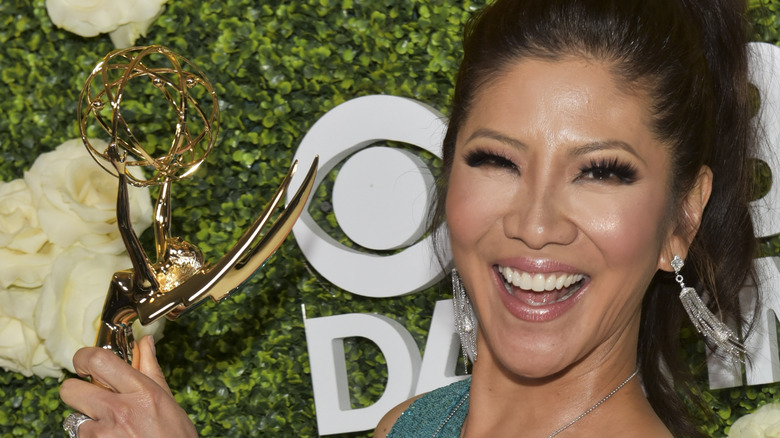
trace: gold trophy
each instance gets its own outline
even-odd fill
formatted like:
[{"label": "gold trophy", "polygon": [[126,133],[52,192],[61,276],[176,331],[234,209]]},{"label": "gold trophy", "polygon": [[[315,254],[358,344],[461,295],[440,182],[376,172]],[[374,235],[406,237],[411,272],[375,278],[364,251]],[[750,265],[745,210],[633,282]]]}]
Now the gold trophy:
[{"label": "gold trophy", "polygon": [[[96,345],[110,350],[132,365],[134,343],[132,325],[136,319],[146,325],[165,316],[171,321],[208,298],[218,302],[234,291],[268,259],[288,235],[301,212],[312,189],[318,163],[316,158],[294,197],[269,226],[272,214],[279,206],[297,167],[297,162],[293,164],[269,204],[228,253],[212,265],[205,263],[198,247],[170,234],[171,208],[170,201],[172,184],[193,174],[214,146],[218,127],[219,105],[213,86],[192,63],[162,46],[132,47],[112,52],[99,62],[86,81],[78,103],[79,125],[84,144],[97,163],[118,179],[117,218],[120,233],[132,261],[132,269],[116,272],[111,280],[101,317]],[[131,225],[128,198],[128,185],[139,186],[159,185],[153,220],[156,255],[154,263],[148,257]],[[170,124],[173,132],[169,149],[160,157],[154,157],[157,146],[144,139],[144,133],[134,131],[128,123],[129,113],[142,115]],[[96,150],[88,139],[87,130],[94,122],[112,138],[106,150]],[[124,99],[140,88],[145,93],[158,95],[143,101]],[[267,224],[270,229],[261,237],[261,231]]]}]

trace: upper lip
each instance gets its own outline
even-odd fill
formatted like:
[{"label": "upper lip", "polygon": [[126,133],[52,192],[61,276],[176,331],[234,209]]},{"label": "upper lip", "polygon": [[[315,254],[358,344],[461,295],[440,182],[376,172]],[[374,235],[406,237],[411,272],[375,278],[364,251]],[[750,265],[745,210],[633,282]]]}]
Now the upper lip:
[{"label": "upper lip", "polygon": [[557,273],[562,274],[582,274],[587,275],[583,271],[572,266],[556,260],[543,258],[514,258],[497,261],[496,266],[508,267],[518,271],[526,272],[536,274],[538,273],[545,274]]}]

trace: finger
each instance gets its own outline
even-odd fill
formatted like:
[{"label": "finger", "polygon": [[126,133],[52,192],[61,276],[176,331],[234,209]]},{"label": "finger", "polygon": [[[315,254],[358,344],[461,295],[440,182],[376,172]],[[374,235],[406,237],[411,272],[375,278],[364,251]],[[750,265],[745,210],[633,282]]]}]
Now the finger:
[{"label": "finger", "polygon": [[94,420],[87,420],[80,424],[77,430],[78,434],[76,435],[80,438],[89,438],[94,437],[105,436],[105,434],[99,434],[100,424]]},{"label": "finger", "polygon": [[140,371],[145,375],[150,378],[167,392],[169,395],[174,396],[173,395],[166,381],[163,373],[156,358],[156,351],[153,336],[147,335],[139,341],[140,359]]},{"label": "finger", "polygon": [[140,355],[139,342],[133,342],[133,344],[132,349],[130,354],[132,359],[131,365],[134,369],[139,370],[140,370]]},{"label": "finger", "polygon": [[110,351],[102,348],[94,347],[88,347],[78,350],[73,359],[75,371],[82,377],[91,377],[93,382],[103,386],[115,392],[125,393],[140,390],[143,386],[143,376],[120,358]]},{"label": "finger", "polygon": [[67,379],[62,384],[60,388],[60,398],[69,406],[75,410],[89,416],[94,419],[104,418],[104,413],[96,410],[111,404],[106,399],[107,395],[114,394],[98,386],[79,379]]}]

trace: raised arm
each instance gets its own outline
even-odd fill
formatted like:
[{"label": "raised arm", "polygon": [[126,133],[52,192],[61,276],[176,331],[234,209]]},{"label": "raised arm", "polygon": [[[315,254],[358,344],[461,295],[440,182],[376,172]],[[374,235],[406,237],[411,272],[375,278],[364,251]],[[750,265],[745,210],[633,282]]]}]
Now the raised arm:
[{"label": "raised arm", "polygon": [[119,231],[132,262],[134,274],[134,283],[133,288],[135,293],[147,294],[159,288],[151,264],[132,227],[130,216],[128,185],[125,164],[126,154],[120,154],[116,143],[111,143],[108,148],[107,153],[117,171],[118,178],[117,209],[117,218]]}]

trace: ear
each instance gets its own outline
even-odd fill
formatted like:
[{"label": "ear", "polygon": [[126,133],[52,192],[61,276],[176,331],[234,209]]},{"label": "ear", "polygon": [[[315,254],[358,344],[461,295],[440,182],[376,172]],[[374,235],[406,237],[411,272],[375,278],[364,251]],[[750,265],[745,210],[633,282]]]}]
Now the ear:
[{"label": "ear", "polygon": [[670,262],[676,254],[685,259],[690,245],[698,231],[703,213],[711,194],[713,175],[711,169],[707,166],[702,166],[698,174],[694,185],[681,202],[680,208],[675,217],[671,218],[670,224],[658,262],[658,269],[673,272]]}]

